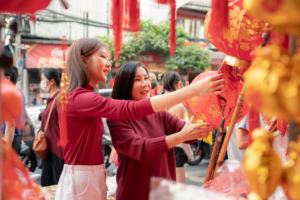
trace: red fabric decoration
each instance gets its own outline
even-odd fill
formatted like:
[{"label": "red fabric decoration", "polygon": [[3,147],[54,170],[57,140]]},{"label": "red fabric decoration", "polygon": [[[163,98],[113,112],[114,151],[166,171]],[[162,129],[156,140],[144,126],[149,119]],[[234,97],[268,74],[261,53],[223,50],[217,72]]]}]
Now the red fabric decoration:
[{"label": "red fabric decoration", "polygon": [[259,117],[260,113],[255,110],[254,110],[252,106],[249,107],[248,115],[249,123],[248,140],[248,146],[252,144],[253,141],[251,136],[254,129],[259,128],[260,126],[260,122]]},{"label": "red fabric decoration", "polygon": [[67,144],[67,130],[66,113],[66,103],[61,103],[61,107],[60,120],[60,138],[59,143],[58,145],[63,147],[64,146]]},{"label": "red fabric decoration", "polygon": [[0,11],[0,12],[4,12],[21,13],[34,13],[39,10],[41,10],[47,7],[49,4],[51,0],[25,0],[27,1],[21,0],[0,0],[0,6],[1,4]]},{"label": "red fabric decoration", "polygon": [[169,4],[170,6],[170,11],[171,15],[170,20],[170,33],[169,40],[170,48],[169,46],[170,52],[170,53],[173,57],[175,55],[176,45],[176,1],[174,0],[157,0],[157,3],[164,4]]},{"label": "red fabric decoration", "polygon": [[[203,96],[196,96],[191,99],[187,100],[189,106],[191,110],[197,119],[201,120],[204,122],[208,122],[215,127],[217,127],[221,124],[222,116],[221,112],[222,110],[222,105],[226,105],[224,112],[224,117],[228,114],[230,106],[233,108],[230,113],[228,117],[225,121],[225,126],[228,126],[232,117],[239,95],[244,85],[239,81],[239,77],[236,77],[237,79],[228,71],[230,67],[226,67],[227,64],[224,62],[219,72],[215,71],[211,71],[203,73],[197,76],[191,84],[201,80],[209,76],[215,75],[222,72],[224,74],[223,78],[225,79],[225,86],[226,92],[221,95]],[[238,115],[237,123],[243,119],[248,112],[248,104],[244,102],[243,106]]]},{"label": "red fabric decoration", "polygon": [[211,24],[211,28],[212,32],[214,32],[218,35],[222,34],[223,33],[222,29],[223,30],[228,28],[228,9],[229,11],[228,4],[228,0],[212,0],[211,10],[212,9],[211,19],[214,23]]},{"label": "red fabric decoration", "polygon": [[[250,52],[255,49],[255,45],[252,44],[251,40],[251,36],[248,30],[246,30],[250,28],[246,20],[253,20],[250,16],[246,14],[246,10],[241,6],[240,0],[213,0],[212,10],[207,13],[204,23],[205,31],[206,35],[209,40],[217,49],[230,56],[247,61],[251,61],[250,56]],[[225,5],[224,6],[225,2],[228,2],[228,8],[226,4],[226,9],[229,11],[228,15],[218,11],[224,9]],[[227,30],[224,23],[228,19],[227,23],[228,27]],[[262,39],[262,34],[255,34],[260,36]],[[217,10],[217,13],[213,11]],[[222,18],[221,15],[225,15]]]},{"label": "red fabric decoration", "polygon": [[170,35],[169,39],[170,49],[170,53],[173,57],[175,55],[176,45],[176,1],[174,0],[170,0],[170,11],[171,15],[170,24]]},{"label": "red fabric decoration", "polygon": [[65,90],[66,86],[68,85],[67,80],[65,66],[65,62],[66,48],[67,50],[66,43],[66,38],[64,35],[62,38],[62,44],[63,62],[63,72],[62,76],[61,87],[62,93],[60,101],[61,101],[61,105],[60,120],[60,137],[58,145],[63,147],[64,146],[67,144],[67,128],[66,115],[67,109],[66,111],[67,98]]},{"label": "red fabric decoration", "polygon": [[115,49],[114,53],[115,55],[115,65],[118,66],[119,52],[120,51],[121,51],[122,46],[122,42],[123,24],[123,0],[112,0],[112,8],[111,12],[112,24],[113,33],[115,37],[114,43]]},{"label": "red fabric decoration", "polygon": [[285,136],[287,130],[288,122],[286,122],[280,119],[278,119],[277,122],[277,130],[279,130],[282,134],[282,136]]},{"label": "red fabric decoration", "polygon": [[40,196],[39,191],[40,190],[36,187],[37,183],[36,183],[30,179],[28,172],[26,167],[19,158],[19,156],[10,145],[3,141],[3,150],[4,150],[2,166],[6,173],[2,173],[2,199],[5,200],[22,200],[22,194],[24,190],[32,190],[32,195],[30,199],[33,200],[44,200],[44,198]]},{"label": "red fabric decoration", "polygon": [[126,4],[125,2],[126,8],[125,7],[126,16],[130,17],[129,18],[129,25],[130,27],[132,32],[136,32],[140,30],[141,29],[140,22],[140,7],[139,0],[126,0]]}]

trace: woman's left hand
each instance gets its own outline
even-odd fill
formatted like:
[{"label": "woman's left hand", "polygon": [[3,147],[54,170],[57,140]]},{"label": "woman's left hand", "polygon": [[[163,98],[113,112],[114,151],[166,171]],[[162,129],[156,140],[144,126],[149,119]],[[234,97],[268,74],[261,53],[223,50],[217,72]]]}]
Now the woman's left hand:
[{"label": "woman's left hand", "polygon": [[[189,107],[187,101],[183,101],[185,102],[182,102],[183,106],[187,109],[189,109]],[[179,88],[181,89],[184,88],[183,84],[180,80],[179,84]],[[189,82],[187,80],[185,85],[186,87],[189,86]]]}]

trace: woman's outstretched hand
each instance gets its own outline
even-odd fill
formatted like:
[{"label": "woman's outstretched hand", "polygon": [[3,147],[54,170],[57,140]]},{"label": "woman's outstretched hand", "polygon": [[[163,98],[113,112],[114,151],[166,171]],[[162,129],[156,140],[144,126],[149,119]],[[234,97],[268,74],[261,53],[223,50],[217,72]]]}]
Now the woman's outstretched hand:
[{"label": "woman's outstretched hand", "polygon": [[205,122],[197,124],[193,124],[194,119],[194,115],[185,125],[183,129],[182,129],[180,133],[183,142],[190,140],[194,140],[200,138],[206,138],[214,128],[214,127],[209,124],[211,123]]},{"label": "woman's outstretched hand", "polygon": [[203,79],[197,82],[190,86],[195,88],[196,92],[199,96],[204,96],[219,95],[225,92],[225,90],[221,90],[224,88],[225,84],[225,82],[223,78],[222,79],[223,74],[218,74],[216,75],[210,76]]}]

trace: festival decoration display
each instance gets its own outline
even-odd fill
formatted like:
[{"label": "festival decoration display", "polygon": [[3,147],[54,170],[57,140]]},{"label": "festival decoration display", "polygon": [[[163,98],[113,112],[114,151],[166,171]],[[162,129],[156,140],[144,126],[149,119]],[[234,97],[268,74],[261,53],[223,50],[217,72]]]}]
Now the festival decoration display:
[{"label": "festival decoration display", "polygon": [[286,121],[294,120],[300,123],[300,53],[300,49],[297,50],[297,53],[292,56],[284,49],[276,45],[268,45],[270,46],[256,50],[256,56],[252,68],[244,74],[245,81],[245,98],[250,103],[258,110],[264,113],[267,117],[271,118],[275,115]]},{"label": "festival decoration display", "polygon": [[19,157],[12,147],[8,143],[3,142],[4,155],[2,163],[3,165],[3,169],[5,169],[5,173],[2,173],[2,180],[3,178],[2,187],[2,200],[11,200],[13,199],[18,200],[22,200],[26,197],[22,196],[24,191],[29,190],[31,191],[31,200],[43,200],[45,199],[39,195],[41,195],[41,191],[37,185],[37,183],[34,183],[29,177],[28,171],[25,166],[19,158]]},{"label": "festival decoration display", "polygon": [[[118,65],[119,53],[122,48],[123,35],[123,31],[126,30],[126,26],[129,25],[129,29],[133,32],[139,31],[141,27],[140,22],[140,8],[138,0],[112,0],[112,7],[111,11],[112,25],[113,33],[115,37],[114,43],[115,51],[114,49],[115,61],[117,67]],[[170,53],[173,57],[175,55],[176,43],[176,0],[155,0],[161,4],[169,4],[170,8],[170,36],[169,40],[170,46]]]},{"label": "festival decoration display", "polygon": [[263,39],[261,33],[265,30],[263,24],[257,21],[253,21],[253,20],[250,16],[246,14],[246,10],[242,6],[240,0],[229,0],[228,7],[228,28],[217,31],[213,31],[214,29],[212,28],[214,25],[219,23],[216,18],[215,20],[211,17],[213,10],[210,10],[206,16],[204,24],[205,30],[206,35],[210,42],[218,49],[227,55],[239,59],[246,61],[251,61],[250,52],[255,49],[256,45],[251,43],[251,35],[259,38],[262,45]]},{"label": "festival decoration display", "polygon": [[[229,113],[229,108],[234,108],[238,99],[240,93],[243,87],[243,85],[240,81],[234,80],[234,76],[229,73],[225,72],[229,76],[225,77],[224,75],[225,81],[225,88],[227,91],[221,95],[216,95],[205,97],[200,96],[196,96],[191,99],[187,101],[189,106],[196,117],[204,122],[208,122],[215,127],[219,126],[222,119],[222,106],[225,105],[224,113]],[[191,84],[201,80],[209,76],[215,75],[219,72],[215,71],[206,72],[201,74],[197,76]],[[238,120],[235,122],[238,122],[247,114],[248,110],[248,105],[244,102],[243,106],[238,115]],[[230,112],[229,116],[225,121],[225,127],[228,126],[234,112]],[[236,78],[239,79],[239,77]]]},{"label": "festival decoration display", "polygon": [[300,8],[300,0],[244,0],[243,3],[244,7],[247,11],[248,14],[256,18],[256,19],[265,21],[269,23],[273,26],[275,30],[297,34],[300,33],[299,25],[300,27],[300,20],[299,16]]},{"label": "festival decoration display", "polygon": [[300,185],[300,178],[299,180],[300,174],[300,139],[299,137],[297,142],[292,142],[289,144],[290,148],[288,163],[284,170],[284,180],[283,184],[284,190],[288,198],[292,200],[296,200],[300,199],[300,195],[299,191]]},{"label": "festival decoration display", "polygon": [[277,155],[272,146],[273,136],[263,129],[259,128],[259,129],[254,130],[252,134],[253,142],[251,146],[247,148],[244,159],[244,165],[246,176],[249,182],[251,190],[259,196],[263,200],[265,200],[274,193],[276,189],[282,178],[283,170],[281,165],[281,161],[279,156]]},{"label": "festival decoration display", "polygon": [[61,85],[60,83],[61,89],[61,100],[60,98],[61,103],[61,107],[60,126],[60,136],[59,145],[61,146],[65,146],[67,142],[67,132],[66,113],[66,109],[67,99],[66,88],[68,85],[68,79],[66,73],[65,64],[66,46],[66,38],[64,35],[62,38],[62,42],[63,60],[63,71],[61,81]]},{"label": "festival decoration display", "polygon": [[30,0],[26,1],[20,0],[8,1],[4,0],[0,0],[0,6],[1,4],[0,12],[4,12],[21,13],[34,13],[39,10],[46,8],[49,4],[51,0]]}]

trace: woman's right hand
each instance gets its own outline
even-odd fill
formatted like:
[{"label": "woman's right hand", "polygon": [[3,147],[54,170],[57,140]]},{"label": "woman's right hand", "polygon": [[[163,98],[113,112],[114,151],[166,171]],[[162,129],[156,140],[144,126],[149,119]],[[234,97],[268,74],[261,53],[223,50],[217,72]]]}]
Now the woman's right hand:
[{"label": "woman's right hand", "polygon": [[200,138],[206,138],[214,128],[210,123],[206,122],[201,123],[197,124],[193,124],[194,119],[194,115],[185,125],[183,129],[181,130],[180,134],[183,142]]},{"label": "woman's right hand", "polygon": [[197,82],[192,85],[190,85],[194,87],[196,95],[199,96],[204,96],[219,95],[225,92],[225,90],[222,91],[225,85],[225,82],[223,78],[222,79],[223,74],[218,74],[216,75],[210,76],[203,79]]}]

